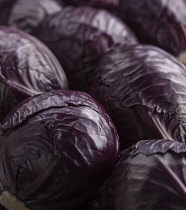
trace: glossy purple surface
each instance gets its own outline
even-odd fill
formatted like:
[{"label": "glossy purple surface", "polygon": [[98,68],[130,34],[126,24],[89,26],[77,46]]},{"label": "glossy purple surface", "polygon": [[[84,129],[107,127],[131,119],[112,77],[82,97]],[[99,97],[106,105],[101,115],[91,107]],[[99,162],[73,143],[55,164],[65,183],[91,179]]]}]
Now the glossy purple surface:
[{"label": "glossy purple surface", "polygon": [[186,98],[186,69],[184,65],[179,62],[172,56],[159,48],[148,45],[123,45],[114,49],[103,57],[96,71],[95,77],[91,92],[92,96],[102,103],[107,110],[114,122],[118,131],[120,137],[120,141],[123,148],[127,148],[128,147],[137,141],[148,139],[159,139],[164,138],[178,141],[185,142],[186,138],[186,129],[185,125],[186,121],[186,106],[185,102]]},{"label": "glossy purple surface", "polygon": [[0,93],[0,119],[2,119],[15,104],[19,102],[28,97],[36,95],[41,93],[59,89],[68,89],[68,83],[64,72],[62,68],[57,60],[50,50],[43,44],[38,40],[31,36],[25,33],[20,30],[5,26],[1,26],[0,29]]},{"label": "glossy purple surface", "polygon": [[94,70],[100,60],[104,54],[115,46],[121,43],[126,43],[130,42],[135,43],[137,42],[135,37],[131,31],[121,20],[104,10],[100,10],[88,7],[83,7],[75,8],[68,6],[70,7],[65,7],[62,11],[44,21],[33,34],[46,44],[52,51],[56,56],[60,62],[64,69],[71,89],[86,91],[88,91],[90,83],[92,80]]},{"label": "glossy purple surface", "polygon": [[185,14],[186,6],[186,1],[184,0],[150,0],[120,0],[120,4],[119,8],[120,10],[120,14],[124,21],[128,23],[129,25],[134,31],[141,42],[155,45],[167,51],[175,56],[179,56],[182,52],[186,50],[186,27],[185,29],[186,21],[186,12]]},{"label": "glossy purple surface", "polygon": [[99,189],[112,170],[118,155],[119,146],[117,133],[111,120],[102,107],[86,93],[71,91],[54,91],[39,95],[23,101],[13,110],[8,114],[1,124],[0,153],[2,158],[0,161],[0,182],[3,186],[3,190],[7,190],[25,203],[30,209],[39,210],[49,210],[53,209],[57,210],[74,208],[94,198]]},{"label": "glossy purple surface", "polygon": [[161,139],[159,140],[142,141],[138,143],[122,153],[119,161],[110,179],[108,187],[109,197],[110,198],[106,205],[102,210],[124,210],[141,210],[139,209],[148,210],[154,209],[173,210],[184,210],[186,205],[185,191],[186,191],[185,177],[186,165],[186,147],[185,143]]},{"label": "glossy purple surface", "polygon": [[0,25],[5,25],[15,27],[27,32],[30,33],[47,17],[56,13],[62,10],[62,7],[58,0],[5,0],[4,2],[0,4]]}]

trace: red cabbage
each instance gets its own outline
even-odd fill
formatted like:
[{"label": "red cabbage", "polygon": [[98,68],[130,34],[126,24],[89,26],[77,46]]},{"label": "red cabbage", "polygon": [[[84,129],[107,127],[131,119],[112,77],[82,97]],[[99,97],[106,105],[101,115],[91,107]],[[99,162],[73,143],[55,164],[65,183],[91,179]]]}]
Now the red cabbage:
[{"label": "red cabbage", "polygon": [[146,209],[150,210],[153,209],[170,210],[184,210],[186,205],[185,193],[186,191],[185,172],[186,168],[186,147],[185,143],[161,139],[159,140],[142,141],[133,146],[129,149],[123,152],[111,178],[110,179],[108,187],[109,199],[106,204],[102,210],[133,210]]},{"label": "red cabbage", "polygon": [[0,25],[4,25],[11,26],[21,29],[26,32],[31,33],[45,18],[58,12],[62,10],[62,6],[60,4],[57,0],[6,0],[1,4],[0,5]]},{"label": "red cabbage", "polygon": [[6,27],[1,26],[0,29],[0,94],[0,119],[2,119],[8,112],[16,104],[26,98],[32,96],[45,92],[58,89],[68,89],[68,85],[66,77],[62,68],[57,60],[51,52],[40,41],[29,35],[17,29]]},{"label": "red cabbage", "polygon": [[130,42],[135,43],[136,39],[130,29],[117,18],[105,11],[87,7],[74,8],[72,7],[65,7],[62,11],[55,15],[45,20],[38,28],[33,34],[46,44],[53,52],[57,57],[64,69],[71,89],[87,91],[89,89],[89,85],[92,79],[92,75],[95,68],[97,64],[104,54],[119,43],[123,43]]},{"label": "red cabbage", "polygon": [[0,153],[1,157],[0,162],[0,183],[2,187],[1,194],[9,192],[30,209],[39,210],[52,210],[71,209],[93,198],[106,178],[107,178],[113,168],[118,155],[118,137],[114,126],[111,120],[102,107],[93,99],[88,94],[74,91],[54,91],[39,95],[29,99],[26,99],[7,115],[1,124]]},{"label": "red cabbage", "polygon": [[96,71],[91,93],[97,100],[101,102],[108,111],[115,124],[119,134],[123,149],[128,147],[137,141],[148,139],[159,139],[163,138],[185,142],[186,138],[186,67],[175,58],[166,52],[158,48],[149,45],[123,45],[114,49],[103,57]]},{"label": "red cabbage", "polygon": [[185,29],[186,23],[186,1],[184,0],[149,0],[120,0],[120,4],[119,8],[120,10],[120,14],[124,21],[128,23],[129,25],[134,31],[141,42],[158,46],[167,51],[175,56],[179,57],[182,62],[186,63],[186,27]]}]

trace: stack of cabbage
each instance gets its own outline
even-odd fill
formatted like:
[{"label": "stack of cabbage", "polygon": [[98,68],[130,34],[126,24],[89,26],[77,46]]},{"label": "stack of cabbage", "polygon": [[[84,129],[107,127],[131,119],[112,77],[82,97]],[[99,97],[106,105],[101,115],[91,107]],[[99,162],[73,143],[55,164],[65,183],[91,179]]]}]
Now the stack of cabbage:
[{"label": "stack of cabbage", "polygon": [[181,210],[185,210],[186,202],[186,183],[185,179],[186,165],[186,75],[186,0],[71,0],[0,0],[0,7],[0,158],[0,210]]}]

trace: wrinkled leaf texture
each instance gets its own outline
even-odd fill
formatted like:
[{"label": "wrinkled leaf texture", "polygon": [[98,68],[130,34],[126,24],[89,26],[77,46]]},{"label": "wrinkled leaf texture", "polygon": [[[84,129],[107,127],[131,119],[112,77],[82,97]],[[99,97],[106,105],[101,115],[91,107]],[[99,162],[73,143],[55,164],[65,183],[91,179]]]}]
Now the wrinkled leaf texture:
[{"label": "wrinkled leaf texture", "polygon": [[107,53],[101,61],[96,71],[91,93],[95,98],[103,104],[108,111],[115,124],[119,134],[123,149],[128,147],[137,141],[148,139],[159,139],[164,138],[181,142],[185,142],[186,136],[186,69],[184,65],[177,61],[178,60],[166,52],[156,47],[148,45],[132,45],[123,45],[118,47]]},{"label": "wrinkled leaf texture", "polygon": [[47,17],[56,13],[62,10],[62,7],[60,3],[56,0],[5,0],[4,2],[0,4],[0,25],[5,25],[15,27],[27,32],[30,33]]},{"label": "wrinkled leaf texture", "polygon": [[71,89],[86,91],[88,91],[90,83],[92,79],[93,72],[97,64],[104,54],[115,46],[120,43],[126,43],[130,42],[135,43],[137,42],[135,37],[129,28],[119,19],[115,17],[106,11],[88,7],[83,7],[75,8],[70,6],[65,8],[60,12],[45,20],[36,30],[33,34],[46,44],[53,52],[56,56],[60,62],[64,69],[68,79],[69,83]]},{"label": "wrinkled leaf texture", "polygon": [[155,45],[167,51],[175,56],[179,56],[183,52],[186,50],[186,12],[185,14],[186,6],[186,0],[176,0],[178,1],[170,0],[120,0],[120,4],[119,6],[120,12],[119,12],[124,21],[132,28],[141,42],[149,44]]},{"label": "wrinkled leaf texture", "polygon": [[13,107],[19,102],[28,97],[36,95],[41,93],[59,89],[68,89],[68,84],[65,73],[57,60],[50,50],[43,44],[38,40],[31,36],[25,33],[20,30],[5,26],[1,26],[0,29],[0,94],[0,119],[2,119],[10,110]]},{"label": "wrinkled leaf texture", "polygon": [[142,141],[122,152],[120,159],[109,181],[108,190],[108,200],[106,204],[102,209],[103,210],[125,210],[156,210],[160,209],[167,210],[184,210],[186,205],[185,193],[186,191],[186,182],[185,178],[186,166],[186,147],[185,143],[176,142],[165,139]]},{"label": "wrinkled leaf texture", "polygon": [[101,185],[110,173],[117,159],[119,149],[117,132],[111,120],[102,107],[93,99],[88,94],[74,91],[52,91],[27,99],[22,102],[13,110],[8,114],[1,124],[0,153],[2,159],[0,159],[0,182],[3,187],[3,191],[8,191],[20,200],[24,202],[27,207],[34,210],[49,210],[53,209],[57,210],[74,208],[83,203],[94,198]]}]

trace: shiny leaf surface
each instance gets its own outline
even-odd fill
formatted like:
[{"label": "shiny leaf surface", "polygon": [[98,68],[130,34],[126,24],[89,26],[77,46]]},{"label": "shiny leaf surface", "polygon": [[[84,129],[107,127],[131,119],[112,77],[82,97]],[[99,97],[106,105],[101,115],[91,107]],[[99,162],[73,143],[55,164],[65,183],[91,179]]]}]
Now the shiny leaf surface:
[{"label": "shiny leaf surface", "polygon": [[186,136],[186,129],[185,125],[186,121],[186,68],[171,55],[160,49],[152,46],[144,45],[124,45],[116,48],[104,56],[96,71],[96,75],[92,87],[92,95],[103,104],[110,114],[118,130],[122,147],[125,148],[140,140],[165,138],[178,141],[185,142]]},{"label": "shiny leaf surface", "polygon": [[38,40],[31,36],[17,29],[11,28],[12,27],[1,26],[0,29],[0,93],[0,119],[2,119],[15,104],[19,102],[28,97],[36,95],[45,92],[58,89],[68,89],[68,84],[65,73],[57,60],[50,50],[43,44]]},{"label": "shiny leaf surface", "polygon": [[86,91],[88,91],[94,70],[97,64],[104,54],[118,44],[123,43],[129,42],[136,43],[136,39],[133,34],[127,26],[119,19],[104,10],[100,10],[88,7],[72,8],[74,7],[66,7],[59,13],[51,17],[44,21],[33,34],[46,44],[53,52],[56,56],[60,62],[64,69],[68,79],[69,83],[71,89]]},{"label": "shiny leaf surface", "polygon": [[[142,141],[133,146],[129,149],[123,152],[119,161],[109,182],[108,190],[109,196],[109,200],[106,205],[108,205],[111,210],[138,210],[142,209],[147,210],[155,209],[172,210],[184,210],[186,203],[185,195],[186,189],[185,181],[186,161],[186,147],[185,143],[161,139],[159,140]],[[102,210],[108,209],[106,206]]]},{"label": "shiny leaf surface", "polygon": [[70,209],[82,204],[87,201],[93,199],[104,181],[108,176],[113,168],[114,164],[117,159],[119,146],[118,143],[118,137],[114,125],[109,117],[101,106],[87,94],[79,92],[69,91],[54,91],[39,95],[23,101],[13,110],[6,117],[1,124],[1,128],[0,151],[2,159],[0,161],[0,181],[4,191],[7,191],[14,195],[20,200],[30,209],[38,210],[65,209]]},{"label": "shiny leaf surface", "polygon": [[128,23],[129,25],[134,31],[141,42],[158,46],[172,54],[179,57],[181,53],[185,52],[186,48],[186,12],[185,14],[186,6],[186,0],[176,0],[178,1],[170,0],[120,0],[120,4],[119,8],[120,10],[120,14],[124,21]]},{"label": "shiny leaf surface", "polygon": [[27,32],[30,33],[47,17],[61,11],[62,10],[62,6],[60,4],[57,0],[4,0],[4,1],[0,6],[0,25],[5,25],[15,27]]}]

